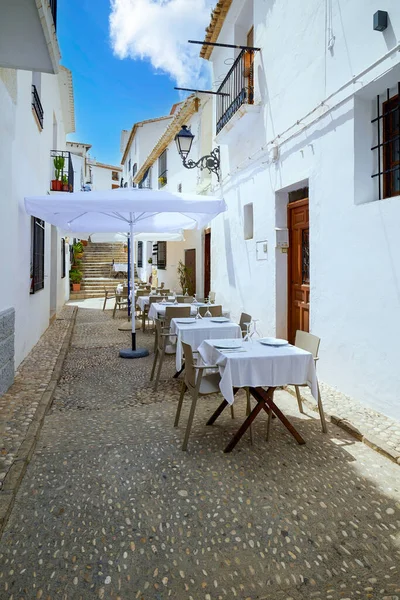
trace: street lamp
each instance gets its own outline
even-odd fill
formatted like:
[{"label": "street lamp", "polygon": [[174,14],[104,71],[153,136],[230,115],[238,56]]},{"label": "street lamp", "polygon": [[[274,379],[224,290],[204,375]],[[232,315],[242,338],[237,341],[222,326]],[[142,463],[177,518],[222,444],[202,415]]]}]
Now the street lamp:
[{"label": "street lamp", "polygon": [[188,169],[192,169],[197,167],[201,170],[206,169],[211,173],[215,173],[219,182],[220,177],[220,154],[219,147],[212,150],[210,154],[202,157],[196,162],[191,159],[187,159],[187,157],[190,152],[193,140],[195,136],[193,135],[186,125],[183,125],[180,132],[176,134],[175,139],[178,152],[182,159],[183,166]]}]

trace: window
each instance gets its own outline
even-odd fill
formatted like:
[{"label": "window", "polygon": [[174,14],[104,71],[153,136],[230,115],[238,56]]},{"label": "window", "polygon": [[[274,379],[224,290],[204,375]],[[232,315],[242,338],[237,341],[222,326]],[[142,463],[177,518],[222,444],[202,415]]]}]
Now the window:
[{"label": "window", "polygon": [[398,95],[383,104],[383,141],[384,145],[383,152],[383,169],[384,173],[383,186],[383,198],[400,195],[400,95]]},{"label": "window", "polygon": [[137,172],[137,163],[135,163],[132,168],[132,187],[135,188],[136,188],[136,183],[133,181],[135,176]]},{"label": "window", "polygon": [[131,168],[131,159],[129,159],[128,166],[128,171],[130,174]]},{"label": "window", "polygon": [[61,277],[62,279],[66,277],[66,247],[65,240],[63,237],[61,240]]},{"label": "window", "polygon": [[249,204],[244,205],[244,239],[246,240],[253,239],[253,203],[249,203]]},{"label": "window", "polygon": [[40,130],[44,129],[43,128],[44,120],[44,113],[40,98],[41,92],[41,72],[32,72],[32,110],[37,123]]},{"label": "window", "polygon": [[45,225],[44,221],[32,216],[31,224],[32,222],[32,242],[31,265],[31,286],[30,293],[32,294],[44,288],[44,261],[45,239]]},{"label": "window", "polygon": [[159,156],[158,161],[158,172],[159,176],[158,177],[159,189],[163,187],[167,184],[167,150],[166,150]]},{"label": "window", "polygon": [[167,257],[167,244],[164,240],[164,242],[157,242],[157,268],[160,269],[164,270],[166,269]]},{"label": "window", "polygon": [[138,268],[142,268],[143,266],[143,243],[142,241],[138,241],[138,248],[137,253],[138,251],[137,260],[137,266]]},{"label": "window", "polygon": [[115,181],[119,181],[119,173],[116,171],[112,171],[112,180]]},{"label": "window", "polygon": [[182,191],[182,185],[180,182],[177,187],[177,190],[180,194]]},{"label": "window", "polygon": [[378,171],[371,176],[378,177],[378,181],[379,199],[400,195],[400,82],[397,87],[397,95],[390,97],[390,89],[387,90],[386,99],[382,104],[379,95],[377,97],[377,115],[371,122],[376,124],[377,132],[377,144],[372,147],[372,151],[377,152],[377,161]]}]

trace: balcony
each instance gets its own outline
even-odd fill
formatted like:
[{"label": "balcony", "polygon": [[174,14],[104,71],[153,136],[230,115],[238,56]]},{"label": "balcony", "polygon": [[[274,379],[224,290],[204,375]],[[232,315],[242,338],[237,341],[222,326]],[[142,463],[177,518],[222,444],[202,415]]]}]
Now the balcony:
[{"label": "balcony", "polygon": [[57,0],[14,0],[2,3],[0,23],[0,67],[35,71],[54,74],[59,72],[60,52],[56,35],[57,9]]},{"label": "balcony", "polygon": [[[223,144],[222,133],[224,129],[231,129],[233,123],[246,114],[253,114],[259,112],[259,107],[254,105],[254,57],[256,50],[242,50],[235,60],[232,66],[217,91],[222,95],[217,95],[216,134]],[[246,128],[248,124],[246,121]]]},{"label": "balcony", "polygon": [[36,86],[32,84],[32,109],[39,125],[40,129],[43,129],[44,117],[44,112]]},{"label": "balcony", "polygon": [[54,178],[51,181],[51,191],[56,192],[74,192],[74,172],[70,151],[63,151],[51,150],[51,163],[52,173]]}]

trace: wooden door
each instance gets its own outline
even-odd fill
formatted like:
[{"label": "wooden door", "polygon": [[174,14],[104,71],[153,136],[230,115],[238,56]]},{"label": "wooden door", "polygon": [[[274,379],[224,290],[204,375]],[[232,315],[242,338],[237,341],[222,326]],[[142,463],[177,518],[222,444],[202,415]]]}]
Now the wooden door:
[{"label": "wooden door", "polygon": [[[254,104],[254,71],[253,67],[254,59],[254,51],[246,51],[243,58],[244,60],[244,75],[246,79],[246,86],[247,104]],[[247,34],[246,44],[249,48],[254,46],[254,27],[251,27]]]},{"label": "wooden door", "polygon": [[310,293],[310,263],[309,240],[309,205],[308,198],[288,204],[288,211],[289,244],[288,263],[288,338],[291,343],[294,342],[296,330],[309,331]]},{"label": "wooden door", "polygon": [[207,298],[210,292],[210,287],[211,265],[211,232],[208,230],[205,234],[204,245],[204,297]]},{"label": "wooden door", "polygon": [[188,294],[193,295],[196,291],[196,249],[185,250],[185,265],[187,272],[187,280]]}]

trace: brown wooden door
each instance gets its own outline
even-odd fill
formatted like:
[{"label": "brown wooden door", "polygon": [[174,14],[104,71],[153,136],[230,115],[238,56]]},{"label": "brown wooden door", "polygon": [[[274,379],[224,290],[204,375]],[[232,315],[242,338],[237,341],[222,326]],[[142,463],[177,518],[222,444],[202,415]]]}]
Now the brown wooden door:
[{"label": "brown wooden door", "polygon": [[310,273],[309,269],[310,263],[309,240],[309,207],[308,198],[288,204],[289,249],[288,260],[288,338],[292,344],[294,341],[296,330],[309,331],[310,293]]},{"label": "brown wooden door", "polygon": [[211,265],[211,232],[205,233],[204,246],[204,297],[207,298],[210,292],[210,287]]},{"label": "brown wooden door", "polygon": [[185,266],[187,270],[187,280],[188,294],[193,295],[196,291],[196,249],[185,250]]}]

